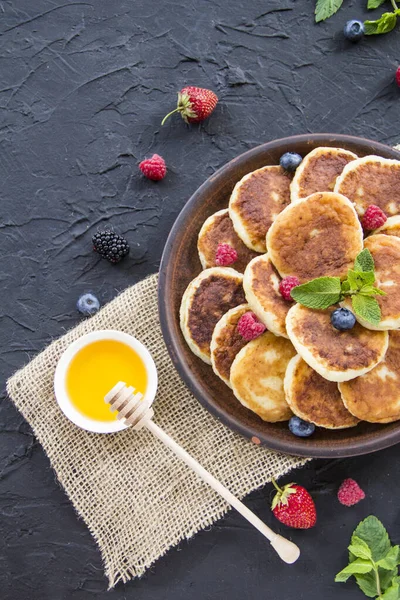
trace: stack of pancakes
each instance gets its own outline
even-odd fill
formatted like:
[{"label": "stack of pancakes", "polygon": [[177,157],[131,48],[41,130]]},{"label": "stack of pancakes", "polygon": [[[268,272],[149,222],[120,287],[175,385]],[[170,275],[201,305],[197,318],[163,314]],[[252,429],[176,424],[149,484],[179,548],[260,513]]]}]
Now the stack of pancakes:
[{"label": "stack of pancakes", "polygon": [[[235,186],[227,208],[209,216],[199,233],[198,249],[203,271],[190,283],[183,296],[180,314],[182,332],[192,351],[211,366],[215,373],[230,387],[238,400],[266,422],[286,421],[294,414],[321,427],[332,429],[353,427],[361,420],[377,423],[388,423],[400,418],[400,162],[375,156],[360,157],[342,148],[318,147],[308,154],[292,176],[279,166],[265,166],[243,177]],[[353,329],[344,332],[334,329],[329,320],[333,308],[319,312],[285,300],[278,291],[282,277],[296,276],[301,283],[324,275],[345,278],[357,255],[364,247],[369,249],[375,261],[376,285],[387,293],[378,297],[382,318],[377,327],[360,319]],[[389,217],[385,225],[364,239],[360,219],[370,204],[378,205]],[[266,327],[265,333],[248,342],[237,331],[238,320],[251,310]],[[216,267],[216,248],[224,242],[236,250],[238,257],[232,267]]]}]

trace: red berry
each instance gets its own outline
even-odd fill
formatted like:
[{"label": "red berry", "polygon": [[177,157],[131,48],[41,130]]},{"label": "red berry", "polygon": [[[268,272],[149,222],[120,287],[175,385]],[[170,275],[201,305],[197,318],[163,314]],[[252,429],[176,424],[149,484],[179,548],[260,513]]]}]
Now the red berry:
[{"label": "red berry", "polygon": [[246,341],[250,341],[260,336],[266,330],[266,326],[261,322],[253,312],[247,312],[241,316],[237,324],[237,331]]},{"label": "red berry", "polygon": [[279,287],[279,291],[283,298],[288,301],[292,301],[291,292],[292,289],[301,284],[298,278],[294,276],[288,276],[281,280]]},{"label": "red berry", "polygon": [[277,490],[277,492],[272,503],[272,512],[279,521],[287,526],[299,529],[308,529],[312,527],[316,524],[316,509],[312,498],[308,492],[304,487],[292,483],[285,486],[281,489],[272,479],[273,484]]},{"label": "red berry", "polygon": [[382,226],[386,222],[387,218],[385,214],[378,206],[374,205],[370,205],[365,212],[362,221],[363,228],[366,230],[374,230]]},{"label": "red berry", "polygon": [[157,154],[153,154],[151,158],[143,160],[139,165],[139,167],[143,174],[149,179],[156,181],[162,180],[165,176],[167,172],[166,164],[163,158]]},{"label": "red berry", "polygon": [[215,261],[218,266],[228,266],[232,264],[236,261],[238,257],[238,253],[233,247],[226,243],[220,243],[217,248],[216,253]]},{"label": "red berry", "polygon": [[186,123],[192,123],[201,122],[211,115],[217,104],[218,98],[213,91],[203,88],[192,86],[187,86],[178,93],[178,101],[177,108],[165,116],[161,124],[163,125],[168,117],[175,112],[179,112]]},{"label": "red berry", "polygon": [[396,71],[396,73],[395,77],[397,85],[400,87],[400,66],[399,66]]},{"label": "red berry", "polygon": [[349,478],[344,480],[340,487],[338,491],[338,499],[340,503],[346,506],[351,506],[356,504],[365,498],[365,494],[358,484],[354,479]]}]

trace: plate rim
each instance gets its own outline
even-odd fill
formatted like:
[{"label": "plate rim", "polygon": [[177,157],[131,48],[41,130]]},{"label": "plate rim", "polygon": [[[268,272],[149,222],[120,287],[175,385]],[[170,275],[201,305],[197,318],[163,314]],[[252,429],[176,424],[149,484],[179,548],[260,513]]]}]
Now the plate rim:
[{"label": "plate rim", "polygon": [[176,241],[176,235],[198,199],[210,185],[215,183],[228,170],[258,154],[286,144],[304,143],[321,141],[342,144],[357,144],[366,148],[370,145],[372,153],[385,152],[395,153],[400,161],[400,151],[390,146],[366,138],[343,134],[321,133],[295,135],[272,140],[259,145],[241,154],[227,162],[201,184],[191,195],[177,216],[171,229],[164,247],[160,263],[158,286],[158,308],[161,328],[163,336],[170,358],[182,381],[200,404],[232,431],[239,433],[248,440],[256,437],[255,443],[260,444],[269,449],[286,454],[314,458],[337,458],[363,455],[387,448],[400,442],[400,422],[398,430],[386,431],[382,428],[382,435],[378,435],[367,441],[361,441],[347,442],[341,447],[334,444],[330,447],[306,446],[302,445],[302,440],[293,436],[289,450],[286,443],[277,438],[260,435],[255,436],[252,430],[234,416],[227,417],[222,408],[209,402],[204,396],[197,379],[192,376],[189,366],[186,361],[179,357],[179,350],[175,337],[172,333],[172,324],[175,319],[164,300],[168,292],[170,260]]}]

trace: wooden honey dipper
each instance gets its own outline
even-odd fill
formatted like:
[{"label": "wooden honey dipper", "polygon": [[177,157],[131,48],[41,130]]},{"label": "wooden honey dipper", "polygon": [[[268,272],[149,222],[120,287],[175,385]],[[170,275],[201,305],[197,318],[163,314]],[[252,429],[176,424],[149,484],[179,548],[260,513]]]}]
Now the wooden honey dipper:
[{"label": "wooden honey dipper", "polygon": [[204,468],[153,421],[154,412],[149,401],[144,400],[141,393],[135,391],[134,387],[129,387],[123,382],[119,382],[104,396],[104,401],[109,404],[111,412],[118,411],[117,419],[122,419],[136,431],[145,427],[150,431],[167,446],[200,477],[208,484],[257,529],[269,540],[272,546],[284,562],[291,564],[297,560],[300,554],[299,548],[292,542],[274,532],[264,523],[209,472]]}]

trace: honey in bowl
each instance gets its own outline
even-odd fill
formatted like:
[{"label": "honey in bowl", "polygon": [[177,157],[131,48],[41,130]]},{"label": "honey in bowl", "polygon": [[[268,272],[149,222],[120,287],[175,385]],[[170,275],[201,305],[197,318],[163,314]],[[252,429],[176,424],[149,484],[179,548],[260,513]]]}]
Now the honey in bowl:
[{"label": "honey in bowl", "polygon": [[119,381],[123,381],[134,387],[136,391],[145,394],[148,381],[147,371],[143,360],[133,348],[122,342],[110,339],[103,339],[90,343],[79,350],[72,359],[66,374],[66,390],[70,400],[76,410],[86,417],[96,421],[109,422],[117,419],[117,413],[110,412],[110,407],[104,401],[104,397],[115,385]]}]

